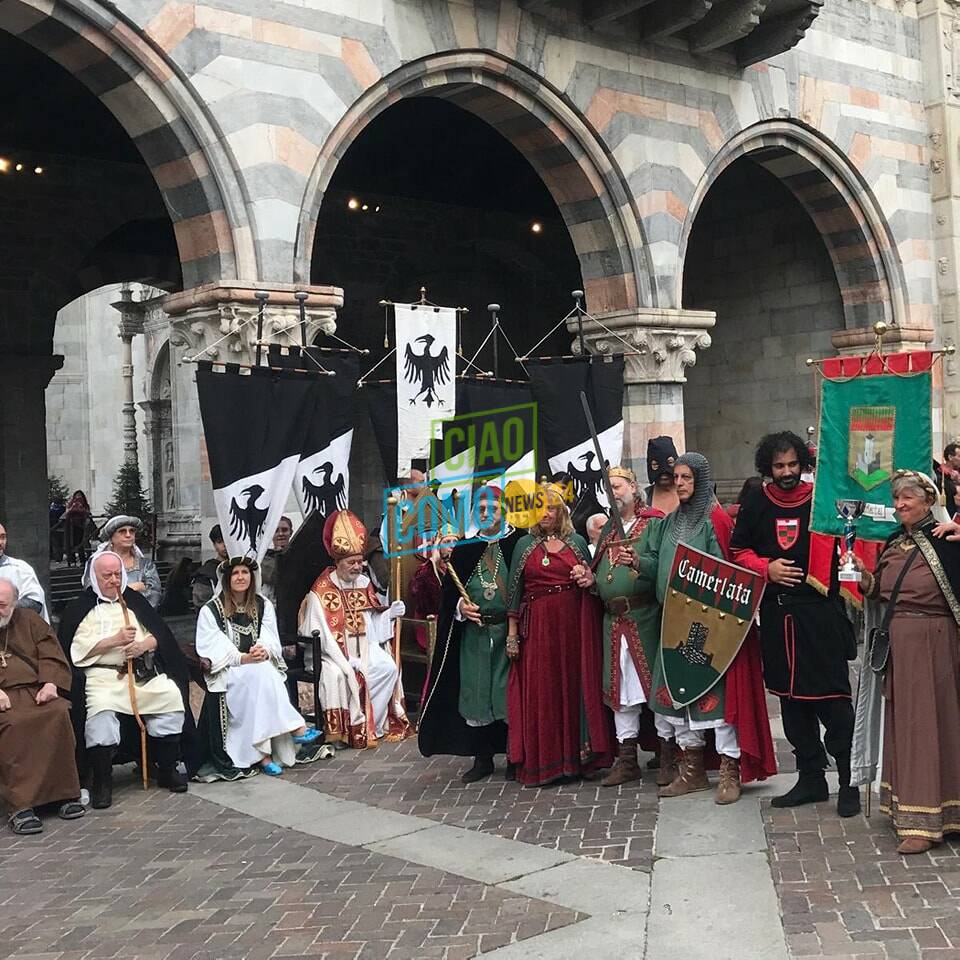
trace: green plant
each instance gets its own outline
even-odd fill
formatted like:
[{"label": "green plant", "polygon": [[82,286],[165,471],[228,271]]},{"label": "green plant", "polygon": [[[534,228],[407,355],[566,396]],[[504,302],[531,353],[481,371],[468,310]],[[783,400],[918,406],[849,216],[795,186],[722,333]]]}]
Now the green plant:
[{"label": "green plant", "polygon": [[48,476],[48,502],[61,502],[65,503],[68,500],[70,491],[63,480],[59,475]]},{"label": "green plant", "polygon": [[148,540],[149,518],[153,511],[142,484],[142,478],[138,464],[130,459],[121,465],[115,478],[112,499],[103,509],[108,517],[123,515],[136,517],[144,521],[145,527],[139,539]]}]

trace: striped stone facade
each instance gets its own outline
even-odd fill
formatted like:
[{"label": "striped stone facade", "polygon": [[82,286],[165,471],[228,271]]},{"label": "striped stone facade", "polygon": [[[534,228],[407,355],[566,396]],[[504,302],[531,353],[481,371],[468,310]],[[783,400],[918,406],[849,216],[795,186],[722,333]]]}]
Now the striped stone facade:
[{"label": "striped stone facade", "polygon": [[[693,221],[714,180],[736,159],[748,155],[781,180],[813,218],[835,267],[847,334],[882,319],[905,328],[903,342],[927,342],[935,336],[937,300],[930,156],[918,7],[916,0],[830,0],[810,5],[806,32],[792,50],[744,68],[726,47],[696,54],[677,36],[637,43],[628,31],[594,30],[564,4],[522,0],[144,0],[1,0],[0,25],[65,66],[109,108],[132,138],[156,180],[176,233],[185,290],[170,303],[182,344],[196,342],[198,322],[220,323],[231,290],[245,309],[255,288],[273,290],[281,301],[316,277],[334,288],[316,288],[325,304],[336,304],[338,278],[310,260],[321,202],[337,163],[371,119],[404,97],[445,97],[490,123],[530,161],[557,202],[579,257],[588,309],[634,334],[658,363],[635,363],[631,453],[639,458],[651,415],[660,431],[682,432],[682,372],[710,342],[708,322],[689,317],[682,299],[684,259]],[[952,0],[923,0],[923,4],[953,10]]]}]

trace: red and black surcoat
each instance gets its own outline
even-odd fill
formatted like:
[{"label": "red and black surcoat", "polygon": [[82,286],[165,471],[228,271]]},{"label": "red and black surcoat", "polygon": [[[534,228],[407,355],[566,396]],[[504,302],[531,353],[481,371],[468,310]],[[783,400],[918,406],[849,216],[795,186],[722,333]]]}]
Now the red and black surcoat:
[{"label": "red and black surcoat", "polygon": [[[853,632],[838,593],[836,549],[833,549],[829,592],[825,595],[808,582],[790,588],[768,581],[760,610],[760,632],[765,684],[771,693],[800,700],[851,698],[847,659],[853,642]],[[754,492],[740,508],[731,541],[732,559],[737,563],[766,576],[769,562],[782,558],[792,560],[806,576],[809,572],[811,539],[809,528],[813,489],[810,483],[800,483],[793,491],[784,491],[772,483]]]}]

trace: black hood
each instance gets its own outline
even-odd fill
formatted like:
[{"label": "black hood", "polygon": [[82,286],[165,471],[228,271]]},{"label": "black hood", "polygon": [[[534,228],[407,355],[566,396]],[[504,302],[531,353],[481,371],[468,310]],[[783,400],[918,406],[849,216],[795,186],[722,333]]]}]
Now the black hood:
[{"label": "black hood", "polygon": [[[655,483],[659,478],[666,476],[673,477],[673,465],[667,466],[667,462],[669,458],[677,459],[678,455],[672,436],[659,436],[649,440],[647,448],[647,465],[648,479],[651,484]],[[656,461],[659,469],[655,471],[651,468],[651,461]]]}]

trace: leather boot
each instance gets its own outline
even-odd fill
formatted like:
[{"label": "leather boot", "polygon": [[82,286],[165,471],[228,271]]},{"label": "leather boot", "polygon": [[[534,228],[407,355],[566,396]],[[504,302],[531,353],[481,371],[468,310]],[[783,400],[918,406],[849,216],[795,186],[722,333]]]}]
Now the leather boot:
[{"label": "leather boot", "polygon": [[788,808],[827,800],[829,795],[828,787],[823,771],[800,772],[797,783],[785,794],[775,797],[771,801],[771,806],[778,808]]},{"label": "leather boot", "polygon": [[837,812],[840,817],[845,818],[855,816],[861,812],[860,793],[858,788],[850,785],[851,772],[850,767],[850,754],[846,753],[836,757],[839,785],[837,804]]},{"label": "leather boot", "polygon": [[642,772],[638,763],[637,752],[638,738],[627,738],[620,743],[618,758],[608,774],[601,782],[601,786],[606,787],[616,786],[630,782],[642,780]]},{"label": "leather boot", "polygon": [[92,775],[92,782],[90,794],[91,807],[95,809],[105,809],[110,807],[112,803],[112,765],[114,749],[112,746],[100,746],[87,749],[87,758]]},{"label": "leather boot", "polygon": [[679,774],[679,766],[680,752],[674,740],[668,740],[660,739],[660,752],[659,767],[656,779],[657,786],[667,786],[673,782]]},{"label": "leather boot", "polygon": [[741,793],[741,786],[739,760],[721,754],[721,761],[718,784],[715,796],[715,803],[719,805],[725,805],[734,803],[740,799]]},{"label": "leather boot", "polygon": [[157,778],[158,787],[165,788],[174,793],[184,793],[188,791],[187,781],[177,768],[180,749],[180,734],[175,734],[170,736],[150,738],[158,769]]},{"label": "leather boot", "polygon": [[461,776],[461,782],[465,784],[473,783],[490,776],[494,773],[495,767],[492,756],[476,756],[472,767]]},{"label": "leather boot", "polygon": [[662,798],[678,797],[691,793],[707,790],[710,786],[705,769],[703,751],[703,747],[693,747],[684,749],[679,768],[679,775],[668,785],[660,788],[658,795]]}]

